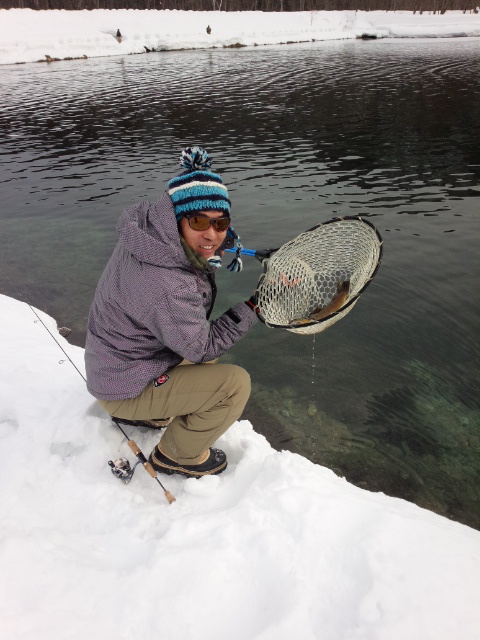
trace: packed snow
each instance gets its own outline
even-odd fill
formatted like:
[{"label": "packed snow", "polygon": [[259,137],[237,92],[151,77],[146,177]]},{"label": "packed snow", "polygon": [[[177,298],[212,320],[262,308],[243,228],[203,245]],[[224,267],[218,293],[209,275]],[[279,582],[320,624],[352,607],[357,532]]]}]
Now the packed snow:
[{"label": "packed snow", "polygon": [[262,12],[206,12],[157,10],[114,10],[72,11],[60,10],[38,11],[27,9],[0,10],[0,64],[8,64],[62,59],[132,54],[166,50],[240,46],[248,46],[358,38],[364,36],[381,38],[388,37],[441,37],[480,36],[480,14],[449,11],[442,15],[437,13],[338,11],[266,13]]},{"label": "packed snow", "polygon": [[[139,465],[131,482],[126,485],[111,473],[107,460],[125,456],[135,461],[121,433],[87,391],[84,380],[83,351],[60,336],[54,319],[24,303],[0,295],[1,329],[0,437],[3,452],[0,468],[1,503],[0,538],[0,614],[2,638],[13,640],[73,640],[114,638],[118,640],[180,638],[196,640],[343,640],[478,640],[480,625],[480,533],[402,500],[356,488],[332,472],[290,452],[276,452],[248,421],[238,421],[219,441],[230,463],[223,475],[198,479],[162,476],[164,485],[177,499],[170,506],[158,484]],[[158,440],[158,431],[132,429],[130,434],[147,456]]]}]

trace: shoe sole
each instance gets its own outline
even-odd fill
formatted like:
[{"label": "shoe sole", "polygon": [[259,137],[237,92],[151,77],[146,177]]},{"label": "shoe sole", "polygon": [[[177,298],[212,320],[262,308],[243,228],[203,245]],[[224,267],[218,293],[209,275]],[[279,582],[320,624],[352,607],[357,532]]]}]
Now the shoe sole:
[{"label": "shoe sole", "polygon": [[219,474],[226,469],[227,465],[226,459],[222,464],[215,468],[207,471],[196,471],[184,468],[180,466],[171,466],[159,461],[155,461],[154,456],[150,455],[149,460],[155,471],[169,475],[177,474],[186,477],[192,477],[197,478],[208,475],[215,475]]}]

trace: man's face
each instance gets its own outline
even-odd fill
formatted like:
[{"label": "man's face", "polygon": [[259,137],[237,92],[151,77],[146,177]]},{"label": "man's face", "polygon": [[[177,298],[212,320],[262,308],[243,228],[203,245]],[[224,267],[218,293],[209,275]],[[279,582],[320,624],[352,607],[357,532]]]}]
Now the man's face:
[{"label": "man's face", "polygon": [[[183,217],[180,220],[180,229],[183,237],[190,248],[207,260],[214,255],[225,239],[227,230],[218,232],[210,224],[207,229],[203,231],[198,231],[191,228],[187,218]],[[211,219],[221,218],[226,214],[216,211],[205,211],[198,214],[201,216],[205,216]]]}]

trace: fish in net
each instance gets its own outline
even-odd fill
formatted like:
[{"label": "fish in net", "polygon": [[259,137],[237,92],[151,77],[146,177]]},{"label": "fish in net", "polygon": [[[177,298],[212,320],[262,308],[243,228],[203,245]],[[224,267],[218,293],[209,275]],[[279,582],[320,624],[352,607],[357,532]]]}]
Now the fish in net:
[{"label": "fish in net", "polygon": [[263,262],[265,271],[258,284],[256,303],[260,318],[268,327],[286,329],[297,334],[313,334],[323,331],[345,316],[353,307],[378,270],[382,255],[382,238],[373,225],[359,216],[353,216],[334,219],[316,226],[301,234],[272,253]]}]

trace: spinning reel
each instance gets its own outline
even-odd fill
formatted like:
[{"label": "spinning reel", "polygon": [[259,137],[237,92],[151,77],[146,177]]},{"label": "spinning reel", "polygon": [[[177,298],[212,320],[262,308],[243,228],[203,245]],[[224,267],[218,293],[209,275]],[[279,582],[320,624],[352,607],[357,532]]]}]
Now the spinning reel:
[{"label": "spinning reel", "polygon": [[126,484],[130,482],[132,478],[136,468],[140,461],[137,461],[132,469],[129,461],[124,457],[122,457],[115,460],[116,461],[109,460],[108,463],[111,468],[112,473]]}]

